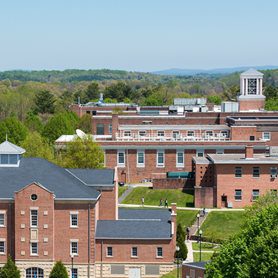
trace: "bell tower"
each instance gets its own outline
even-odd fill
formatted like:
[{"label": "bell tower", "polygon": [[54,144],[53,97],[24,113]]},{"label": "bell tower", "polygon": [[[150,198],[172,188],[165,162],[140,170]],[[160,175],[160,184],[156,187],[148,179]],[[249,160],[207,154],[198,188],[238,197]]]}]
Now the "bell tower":
[{"label": "bell tower", "polygon": [[240,94],[237,99],[239,103],[239,111],[260,111],[264,109],[265,100],[265,96],[263,94],[263,73],[260,72],[254,69],[249,69],[241,74],[240,77]]}]

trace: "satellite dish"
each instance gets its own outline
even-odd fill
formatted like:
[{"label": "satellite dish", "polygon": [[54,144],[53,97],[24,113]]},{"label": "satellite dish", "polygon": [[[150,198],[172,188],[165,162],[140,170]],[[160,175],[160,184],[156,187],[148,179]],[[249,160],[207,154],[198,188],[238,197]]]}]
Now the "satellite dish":
[{"label": "satellite dish", "polygon": [[86,135],[82,130],[78,129],[76,129],[76,133],[78,137],[82,139],[86,137]]}]

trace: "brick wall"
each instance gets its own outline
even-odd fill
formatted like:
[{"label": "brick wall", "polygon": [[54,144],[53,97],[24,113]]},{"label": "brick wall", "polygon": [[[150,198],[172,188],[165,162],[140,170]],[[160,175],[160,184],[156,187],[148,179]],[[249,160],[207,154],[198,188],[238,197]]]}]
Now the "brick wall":
[{"label": "brick wall", "polygon": [[194,179],[178,178],[177,179],[171,178],[158,178],[152,180],[153,182],[153,189],[178,189],[189,188],[193,188],[194,186]]}]

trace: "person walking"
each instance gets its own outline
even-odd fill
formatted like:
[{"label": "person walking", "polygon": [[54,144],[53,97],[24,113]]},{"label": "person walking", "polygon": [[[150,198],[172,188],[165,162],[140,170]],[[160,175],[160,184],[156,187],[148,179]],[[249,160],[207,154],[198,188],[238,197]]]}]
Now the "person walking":
[{"label": "person walking", "polygon": [[161,198],[160,201],[159,205],[160,207],[163,206],[163,202]]},{"label": "person walking", "polygon": [[190,230],[188,226],[186,229],[187,239],[188,242],[190,238]]},{"label": "person walking", "polygon": [[144,206],[144,196],[143,198],[142,196],[141,201],[142,206]]},{"label": "person walking", "polygon": [[169,208],[168,207],[168,201],[166,197],[165,202],[165,207]]}]

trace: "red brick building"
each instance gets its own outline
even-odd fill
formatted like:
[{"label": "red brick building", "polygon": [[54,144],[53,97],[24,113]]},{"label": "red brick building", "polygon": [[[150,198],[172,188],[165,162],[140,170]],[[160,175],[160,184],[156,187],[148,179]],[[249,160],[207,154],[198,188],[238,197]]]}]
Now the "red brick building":
[{"label": "red brick building", "polygon": [[55,261],[62,260],[73,277],[131,277],[158,277],[173,268],[174,253],[176,241],[175,235],[176,219],[176,208],[150,211],[127,210],[118,209],[117,202],[117,172],[111,169],[96,170],[90,169],[64,169],[40,158],[22,158],[23,149],[7,141],[0,145],[0,268],[6,262],[8,254],[12,256],[20,270],[22,277],[31,278],[41,278],[48,277]]}]

